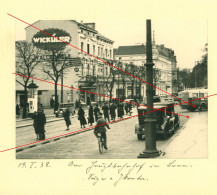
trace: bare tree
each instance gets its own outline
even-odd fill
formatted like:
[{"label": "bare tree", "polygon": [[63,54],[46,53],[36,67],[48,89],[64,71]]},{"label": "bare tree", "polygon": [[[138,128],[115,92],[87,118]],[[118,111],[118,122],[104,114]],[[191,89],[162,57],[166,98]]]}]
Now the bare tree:
[{"label": "bare tree", "polygon": [[[64,75],[71,66],[70,61],[70,59],[66,56],[68,56],[69,50],[62,49],[58,49],[56,50],[54,49],[49,51],[45,51],[45,54],[49,57],[45,58],[43,66],[43,72],[47,75],[47,79],[50,79],[56,83],[58,83],[58,82],[62,75],[64,78]],[[54,111],[56,111],[57,110],[59,105],[58,100],[57,89],[57,85],[54,85],[55,96]]]},{"label": "bare tree", "polygon": [[[105,79],[105,83],[107,90],[109,93],[109,97],[114,97],[113,96],[112,91],[113,91],[115,80],[115,78],[117,71],[115,68],[111,67],[110,66],[110,70],[108,75]],[[109,103],[110,104],[112,99],[110,98]]]},{"label": "bare tree", "polygon": [[26,118],[27,116],[28,94],[27,87],[30,79],[29,77],[34,77],[34,71],[39,62],[37,59],[40,54],[40,50],[33,46],[32,44],[25,41],[17,41],[16,44],[16,73],[27,76],[28,77],[17,77],[16,82],[23,86],[24,88],[24,96],[23,113],[22,118]]}]

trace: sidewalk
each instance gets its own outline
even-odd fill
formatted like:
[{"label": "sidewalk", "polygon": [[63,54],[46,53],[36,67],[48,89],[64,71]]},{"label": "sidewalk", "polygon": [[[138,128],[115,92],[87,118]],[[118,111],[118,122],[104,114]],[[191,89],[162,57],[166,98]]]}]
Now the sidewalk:
[{"label": "sidewalk", "polygon": [[208,158],[208,113],[206,112],[198,112],[198,115],[190,119],[185,125],[180,132],[177,132],[172,140],[163,151],[166,153],[162,156],[159,157],[162,158]]}]

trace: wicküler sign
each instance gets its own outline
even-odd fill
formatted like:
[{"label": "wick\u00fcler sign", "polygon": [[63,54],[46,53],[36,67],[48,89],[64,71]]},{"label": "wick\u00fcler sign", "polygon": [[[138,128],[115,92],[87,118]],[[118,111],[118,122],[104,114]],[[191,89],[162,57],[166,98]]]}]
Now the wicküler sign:
[{"label": "wick\u00fcler sign", "polygon": [[[51,28],[49,29],[44,29],[42,33],[42,31],[40,31],[33,36],[32,41],[35,46],[41,49],[48,50],[61,50],[65,48],[67,44],[65,43],[69,43],[71,39],[70,34],[65,31],[64,31],[60,29]],[[49,34],[44,33],[45,32],[47,32]],[[62,42],[63,41],[65,42]]]}]

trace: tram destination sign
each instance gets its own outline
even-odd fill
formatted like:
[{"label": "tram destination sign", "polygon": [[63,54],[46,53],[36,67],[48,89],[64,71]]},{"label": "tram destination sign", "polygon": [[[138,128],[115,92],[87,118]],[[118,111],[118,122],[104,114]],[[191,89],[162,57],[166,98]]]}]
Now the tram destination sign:
[{"label": "tram destination sign", "polygon": [[[33,45],[41,49],[46,50],[63,50],[66,46],[67,44],[65,43],[69,43],[71,40],[70,34],[67,32],[63,30],[55,28],[48,28],[50,29],[46,29],[42,30],[45,32],[40,31],[35,34],[32,39]],[[47,33],[49,34],[46,34]],[[63,41],[65,42],[62,42]]]}]

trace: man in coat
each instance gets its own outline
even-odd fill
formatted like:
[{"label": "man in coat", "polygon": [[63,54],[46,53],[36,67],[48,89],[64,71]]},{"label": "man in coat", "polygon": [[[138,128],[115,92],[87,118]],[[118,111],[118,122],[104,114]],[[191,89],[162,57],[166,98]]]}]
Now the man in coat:
[{"label": "man in coat", "polygon": [[40,106],[37,113],[36,111],[33,117],[34,121],[33,120],[33,125],[35,129],[35,132],[37,136],[37,139],[41,140],[45,139],[45,129],[44,127],[46,123],[46,118],[41,107]]},{"label": "man in coat", "polygon": [[109,108],[107,104],[105,102],[104,105],[102,108],[104,116],[105,121],[107,118],[108,122],[110,122],[109,115]]},{"label": "man in coat", "polygon": [[99,110],[98,105],[97,103],[94,109],[95,121],[99,120],[98,119],[98,113],[100,113],[100,108]]},{"label": "man in coat", "polygon": [[116,107],[113,102],[110,106],[110,110],[111,120],[113,120],[114,121],[116,117],[116,113],[115,109],[116,111]]},{"label": "man in coat", "polygon": [[69,130],[69,126],[71,125],[70,114],[69,106],[66,106],[66,109],[64,113],[63,114],[64,118],[67,128],[66,130]]}]

